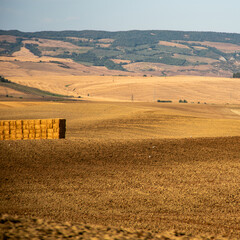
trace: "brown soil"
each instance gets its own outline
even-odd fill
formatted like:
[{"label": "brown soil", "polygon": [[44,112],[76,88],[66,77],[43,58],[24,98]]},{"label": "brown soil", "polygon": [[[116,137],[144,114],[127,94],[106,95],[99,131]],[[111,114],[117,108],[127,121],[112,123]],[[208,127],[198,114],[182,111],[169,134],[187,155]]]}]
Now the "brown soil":
[{"label": "brown soil", "polygon": [[3,239],[80,239],[90,239],[94,240],[101,239],[115,239],[123,240],[127,239],[131,240],[144,239],[167,240],[192,240],[196,239],[201,240],[213,239],[223,240],[228,238],[209,236],[196,236],[188,235],[182,232],[172,231],[161,233],[155,233],[139,230],[127,229],[110,227],[106,227],[87,224],[72,224],[69,222],[60,222],[52,221],[36,218],[28,218],[6,215],[6,214],[1,216],[0,223],[0,238]]},{"label": "brown soil", "polygon": [[0,102],[0,119],[53,118],[62,117],[67,119],[67,139],[56,140],[0,141],[0,203],[0,212],[20,216],[39,218],[63,222],[68,221],[74,223],[100,225],[112,228],[129,228],[143,230],[152,234],[175,230],[189,234],[223,235],[229,238],[240,238],[240,212],[239,173],[240,169],[239,106],[197,105],[185,104],[117,103],[102,102],[62,103],[20,102]]},{"label": "brown soil", "polygon": [[22,216],[30,216],[51,219],[57,221],[66,221],[139,229],[162,232],[173,229],[195,234],[202,233],[225,235],[229,237],[240,237],[239,218],[240,205],[239,201],[240,137],[235,137],[229,138],[211,138],[168,140],[137,140],[133,141],[85,140],[60,140],[4,141],[0,142],[1,174],[1,203],[0,212]]}]

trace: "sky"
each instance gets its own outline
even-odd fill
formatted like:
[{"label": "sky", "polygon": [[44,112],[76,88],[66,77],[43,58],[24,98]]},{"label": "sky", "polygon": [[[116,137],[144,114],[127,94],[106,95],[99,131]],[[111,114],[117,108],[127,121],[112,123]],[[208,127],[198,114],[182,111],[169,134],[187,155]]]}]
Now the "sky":
[{"label": "sky", "polygon": [[67,30],[96,30],[115,31],[138,30],[169,30],[192,31],[212,31],[219,32],[240,33],[240,0],[0,0],[0,30],[18,30],[26,32],[30,32],[50,30],[54,31]]}]

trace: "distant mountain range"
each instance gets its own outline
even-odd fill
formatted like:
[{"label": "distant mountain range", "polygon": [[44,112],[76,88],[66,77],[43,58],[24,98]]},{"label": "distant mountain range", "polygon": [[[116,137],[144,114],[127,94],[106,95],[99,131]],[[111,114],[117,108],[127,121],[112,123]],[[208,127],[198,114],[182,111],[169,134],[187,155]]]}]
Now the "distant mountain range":
[{"label": "distant mountain range", "polygon": [[[6,31],[0,30],[0,36],[13,36],[17,38],[14,42],[0,37],[0,56],[10,56],[15,52],[20,50],[23,46],[28,49],[36,56],[49,56],[61,59],[66,58],[87,66],[104,66],[110,70],[117,70],[122,71],[126,76],[128,72],[135,73],[140,73],[144,75],[180,75],[178,74],[193,75],[224,76],[229,77],[234,73],[240,71],[240,34],[232,33],[202,32],[172,31],[162,31],[158,30],[146,31],[128,31],[118,32],[96,31],[53,31],[31,32],[22,32],[15,30]],[[51,44],[43,44],[43,40],[52,40]]]}]

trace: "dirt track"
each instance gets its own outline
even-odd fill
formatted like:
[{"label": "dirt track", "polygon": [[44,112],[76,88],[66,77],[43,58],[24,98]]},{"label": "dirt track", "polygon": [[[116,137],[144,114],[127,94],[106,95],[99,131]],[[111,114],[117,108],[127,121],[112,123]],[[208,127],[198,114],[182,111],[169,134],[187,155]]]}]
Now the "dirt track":
[{"label": "dirt track", "polygon": [[84,223],[138,229],[154,232],[168,231],[173,229],[195,234],[200,233],[205,233],[225,235],[229,237],[240,237],[240,201],[239,183],[240,163],[240,137],[230,137],[228,138],[212,138],[156,140],[107,140],[103,141],[78,139],[68,140],[4,141],[0,142],[1,194],[1,201],[0,212],[22,216],[30,216],[59,221],[70,221],[74,223]]}]

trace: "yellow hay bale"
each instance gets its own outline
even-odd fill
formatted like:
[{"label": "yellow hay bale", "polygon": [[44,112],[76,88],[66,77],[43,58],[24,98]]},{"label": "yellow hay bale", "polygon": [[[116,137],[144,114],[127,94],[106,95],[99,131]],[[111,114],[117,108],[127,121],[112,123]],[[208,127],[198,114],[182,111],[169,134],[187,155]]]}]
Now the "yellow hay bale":
[{"label": "yellow hay bale", "polygon": [[59,133],[58,132],[54,132],[53,135],[54,140],[55,139],[59,139]]},{"label": "yellow hay bale", "polygon": [[16,121],[11,120],[9,123],[10,128],[11,130],[15,130],[16,128]]},{"label": "yellow hay bale", "polygon": [[35,138],[35,134],[30,133],[28,136],[29,139],[34,139]]},{"label": "yellow hay bale", "polygon": [[5,135],[9,135],[10,133],[10,131],[8,130],[4,130],[3,133]]},{"label": "yellow hay bale", "polygon": [[47,119],[46,122],[47,128],[53,128],[53,123],[52,119]]},{"label": "yellow hay bale", "polygon": [[10,129],[10,127],[6,125],[3,126],[4,130],[9,131]]},{"label": "yellow hay bale", "polygon": [[4,135],[4,140],[9,140],[10,138],[10,136],[8,135]]},{"label": "yellow hay bale", "polygon": [[41,124],[40,127],[42,129],[46,129],[47,128],[46,124]]},{"label": "yellow hay bale", "polygon": [[47,133],[53,133],[53,129],[47,129]]},{"label": "yellow hay bale", "polygon": [[29,120],[23,120],[22,123],[24,125],[29,125]]},{"label": "yellow hay bale", "polygon": [[55,132],[59,133],[60,131],[60,129],[58,128],[53,128],[53,132],[55,133]]},{"label": "yellow hay bale", "polygon": [[29,133],[31,134],[35,134],[35,130],[33,129],[29,129]]},{"label": "yellow hay bale", "polygon": [[16,120],[16,125],[22,125],[22,122],[24,121],[20,120]]},{"label": "yellow hay bale", "polygon": [[35,139],[39,139],[38,138],[40,139],[41,137],[41,133],[36,133],[35,135]]},{"label": "yellow hay bale", "polygon": [[53,119],[53,124],[58,124],[59,126],[60,119]]},{"label": "yellow hay bale", "polygon": [[66,126],[66,120],[64,119],[37,119],[33,120],[4,120],[0,121],[0,140],[17,139],[52,139],[65,138]]},{"label": "yellow hay bale", "polygon": [[10,130],[10,134],[14,134],[15,135],[16,134],[16,130]]},{"label": "yellow hay bale", "polygon": [[47,132],[47,129],[41,129],[41,133],[44,134],[48,133]]},{"label": "yellow hay bale", "polygon": [[27,129],[23,129],[23,134],[27,134],[28,135],[29,134],[29,130]]},{"label": "yellow hay bale", "polygon": [[3,126],[8,126],[9,128],[10,123],[9,125],[9,121],[5,121],[7,120],[3,121]]},{"label": "yellow hay bale", "polygon": [[21,129],[16,129],[16,134],[22,134],[23,132],[23,130]]},{"label": "yellow hay bale", "polygon": [[47,137],[48,139],[52,139],[53,137],[53,133],[51,132],[47,132]]},{"label": "yellow hay bale", "polygon": [[47,124],[47,120],[45,119],[41,119],[40,122],[40,124],[46,125]]},{"label": "yellow hay bale", "polygon": [[21,140],[23,138],[23,134],[16,134],[16,138],[17,140]]},{"label": "yellow hay bale", "polygon": [[40,125],[41,124],[41,120],[37,119],[35,119],[34,122],[35,125]]},{"label": "yellow hay bale", "polygon": [[31,130],[35,129],[35,125],[31,123],[29,123],[28,128],[29,129],[33,129]]},{"label": "yellow hay bale", "polygon": [[41,133],[41,138],[43,139],[47,139],[47,134],[45,133]]},{"label": "yellow hay bale", "polygon": [[23,139],[29,139],[29,134],[23,134]]},{"label": "yellow hay bale", "polygon": [[25,131],[26,128],[28,131],[28,125],[22,125],[22,127]]},{"label": "yellow hay bale", "polygon": [[15,134],[11,134],[10,136],[10,140],[16,140],[16,135]]},{"label": "yellow hay bale", "polygon": [[41,126],[40,123],[39,125],[35,125],[35,129],[39,130],[38,129],[40,130]]}]

